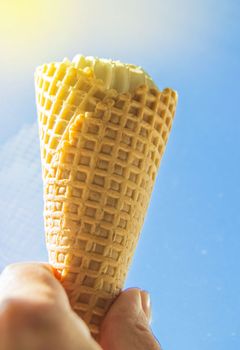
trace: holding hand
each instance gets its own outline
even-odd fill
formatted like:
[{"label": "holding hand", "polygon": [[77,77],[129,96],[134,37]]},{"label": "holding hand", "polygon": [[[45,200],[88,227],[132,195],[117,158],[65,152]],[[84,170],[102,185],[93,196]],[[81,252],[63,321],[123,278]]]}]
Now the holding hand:
[{"label": "holding hand", "polygon": [[54,271],[50,265],[34,263],[14,264],[6,268],[0,276],[0,350],[117,350],[160,350],[160,346],[154,337],[149,327],[150,313],[151,315],[149,297],[147,293],[138,289],[128,289],[120,295],[110,309],[103,323],[99,340],[99,344],[92,338],[86,325],[71,309],[66,293],[61,285],[54,276]]}]

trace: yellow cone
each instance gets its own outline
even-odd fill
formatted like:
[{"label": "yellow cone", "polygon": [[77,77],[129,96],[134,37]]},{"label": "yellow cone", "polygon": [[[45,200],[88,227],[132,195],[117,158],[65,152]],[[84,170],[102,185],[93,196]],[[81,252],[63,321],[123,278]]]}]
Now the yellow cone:
[{"label": "yellow cone", "polygon": [[77,56],[72,62],[65,60],[60,63],[50,63],[37,68],[35,76],[37,101],[41,146],[44,188],[44,212],[46,239],[50,262],[60,273],[62,282],[69,296],[72,307],[86,322],[95,336],[98,332],[101,322],[111,303],[123,288],[125,280],[138,240],[159,166],[171,128],[177,101],[177,93],[170,89],[159,91],[151,79],[141,68],[112,61]]}]

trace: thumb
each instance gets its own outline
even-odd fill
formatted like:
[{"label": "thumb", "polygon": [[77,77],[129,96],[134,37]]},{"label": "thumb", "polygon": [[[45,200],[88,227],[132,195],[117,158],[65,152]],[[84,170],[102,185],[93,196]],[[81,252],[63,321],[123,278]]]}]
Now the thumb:
[{"label": "thumb", "polygon": [[160,350],[160,346],[152,333],[149,325],[151,316],[150,298],[148,293],[135,288],[133,288],[121,293],[110,309],[101,327],[100,344],[104,350]]}]

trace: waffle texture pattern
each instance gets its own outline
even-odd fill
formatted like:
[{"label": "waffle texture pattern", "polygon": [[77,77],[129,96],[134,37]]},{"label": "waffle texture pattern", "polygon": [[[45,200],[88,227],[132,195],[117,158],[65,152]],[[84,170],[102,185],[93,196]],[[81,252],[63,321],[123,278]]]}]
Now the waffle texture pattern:
[{"label": "waffle texture pattern", "polygon": [[83,69],[77,68],[69,61],[47,64],[37,68],[35,75],[38,117],[39,122],[44,189],[44,212],[46,239],[50,263],[56,267],[60,273],[62,282],[69,296],[72,307],[88,324],[93,335],[97,335],[103,318],[112,302],[122,289],[139,237],[160,163],[171,128],[177,101],[177,93],[168,88],[160,92],[157,88],[144,85],[139,86],[132,92],[120,93],[112,89],[105,89],[102,79],[97,79],[90,68]]}]

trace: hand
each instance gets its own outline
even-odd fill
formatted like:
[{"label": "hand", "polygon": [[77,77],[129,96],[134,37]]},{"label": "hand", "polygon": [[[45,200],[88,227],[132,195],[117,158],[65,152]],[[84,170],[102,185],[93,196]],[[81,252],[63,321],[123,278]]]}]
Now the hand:
[{"label": "hand", "polygon": [[137,289],[131,289],[121,293],[109,311],[103,323],[100,338],[100,347],[91,336],[86,325],[71,309],[66,293],[53,274],[54,270],[48,264],[27,263],[29,264],[17,264],[7,267],[0,276],[0,350],[92,350],[160,350],[160,347],[151,332],[148,323],[150,316],[149,303],[147,294]]},{"label": "hand", "polygon": [[72,311],[66,294],[61,285],[54,276],[52,268],[46,264],[29,263],[25,264],[14,264],[6,268],[0,276],[0,350],[101,350],[100,346],[93,340],[87,327],[83,321]]}]

